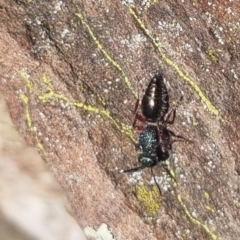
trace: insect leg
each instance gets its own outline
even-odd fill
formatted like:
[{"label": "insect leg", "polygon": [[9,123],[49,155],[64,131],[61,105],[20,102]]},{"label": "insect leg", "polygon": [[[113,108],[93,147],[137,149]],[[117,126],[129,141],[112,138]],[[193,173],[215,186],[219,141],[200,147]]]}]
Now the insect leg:
[{"label": "insect leg", "polygon": [[175,142],[182,142],[180,141],[185,142],[193,143],[193,141],[186,138],[180,135],[176,135],[173,131],[169,130],[168,131],[170,134],[172,136],[176,138],[178,138],[173,140],[172,139],[171,144]]},{"label": "insect leg", "polygon": [[140,166],[135,168],[124,170],[123,173],[130,173],[141,170],[147,167],[145,166]]},{"label": "insect leg", "polygon": [[183,96],[181,96],[181,97],[175,106],[171,108],[169,112],[165,115],[164,119],[164,123],[173,124],[175,119],[176,111],[176,109],[179,105],[183,98]]},{"label": "insect leg", "polygon": [[154,181],[159,191],[160,196],[162,196],[162,192],[159,185],[156,180],[155,174],[153,173],[153,169],[151,166],[151,172],[154,179]]},{"label": "insect leg", "polygon": [[[136,121],[138,120],[142,122],[145,122],[146,121],[145,117],[137,113],[137,112],[139,105],[140,98],[139,95],[140,90],[139,89],[139,85],[140,79],[137,77],[136,76],[137,84],[138,94],[134,109],[134,120],[132,125],[134,129],[136,125]],[[142,90],[142,85],[141,88]]]}]

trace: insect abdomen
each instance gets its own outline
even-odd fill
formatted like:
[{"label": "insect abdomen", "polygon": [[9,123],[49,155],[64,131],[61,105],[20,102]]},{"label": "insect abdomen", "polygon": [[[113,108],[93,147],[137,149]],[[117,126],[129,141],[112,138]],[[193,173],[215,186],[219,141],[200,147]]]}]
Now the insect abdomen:
[{"label": "insect abdomen", "polygon": [[168,111],[169,105],[168,100],[169,102],[167,90],[163,80],[163,78],[160,74],[156,74],[151,80],[147,88],[142,100],[142,112],[143,114],[149,122],[155,122],[162,121],[164,116]]}]

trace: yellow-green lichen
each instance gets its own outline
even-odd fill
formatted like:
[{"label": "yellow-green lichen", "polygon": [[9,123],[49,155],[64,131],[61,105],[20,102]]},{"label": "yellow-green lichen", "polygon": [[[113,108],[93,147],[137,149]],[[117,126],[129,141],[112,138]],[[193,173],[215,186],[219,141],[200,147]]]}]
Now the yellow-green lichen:
[{"label": "yellow-green lichen", "polygon": [[209,211],[213,213],[215,213],[215,209],[209,206],[204,207]]},{"label": "yellow-green lichen", "polygon": [[151,189],[147,189],[145,186],[137,185],[136,188],[136,196],[141,205],[142,208],[145,214],[152,217],[156,216],[158,211],[160,208],[160,196],[158,188],[155,186],[151,187]]},{"label": "yellow-green lichen", "polygon": [[19,71],[21,70],[17,71],[21,79],[23,79],[27,88],[27,90],[31,93],[33,90],[33,85],[32,81],[29,80],[29,76],[28,75],[25,71]]},{"label": "yellow-green lichen", "polygon": [[171,179],[173,186],[173,187],[177,187],[177,184],[176,177],[175,173],[173,169],[171,169],[169,159],[168,159],[163,166],[165,170],[168,174]]},{"label": "yellow-green lichen", "polygon": [[204,197],[208,200],[210,197],[208,192],[204,191]]},{"label": "yellow-green lichen", "polygon": [[210,59],[214,62],[216,62],[218,60],[215,53],[213,49],[208,49],[206,52]]},{"label": "yellow-green lichen", "polygon": [[193,121],[192,124],[193,126],[197,126],[198,124],[198,122],[197,121]]},{"label": "yellow-green lichen", "polygon": [[44,152],[42,151],[44,151],[44,147],[43,146],[40,142],[39,138],[36,136],[35,135],[36,146],[37,150]]},{"label": "yellow-green lichen", "polygon": [[30,115],[28,104],[29,102],[29,98],[24,94],[20,94],[20,98],[22,102],[25,106],[25,112],[24,116],[26,123],[27,126],[30,131],[32,127],[32,121]]},{"label": "yellow-green lichen", "polygon": [[189,211],[184,203],[183,204],[182,198],[180,194],[178,194],[177,197],[177,199],[179,203],[183,209],[189,220],[194,224],[202,228],[209,236],[212,240],[216,240],[217,238],[217,236],[211,231],[207,225],[203,223],[199,220],[192,216],[192,215]]}]

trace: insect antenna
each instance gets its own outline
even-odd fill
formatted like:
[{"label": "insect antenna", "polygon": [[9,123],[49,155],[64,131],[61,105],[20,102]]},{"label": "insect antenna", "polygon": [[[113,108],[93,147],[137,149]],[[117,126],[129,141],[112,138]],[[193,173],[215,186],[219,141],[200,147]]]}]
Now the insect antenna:
[{"label": "insect antenna", "polygon": [[162,196],[162,193],[159,185],[156,180],[155,174],[153,172],[153,167],[151,167],[151,173],[154,179],[154,181],[159,191],[160,196]]},{"label": "insect antenna", "polygon": [[144,169],[146,166],[140,166],[135,168],[124,170],[123,173],[130,173]]}]

